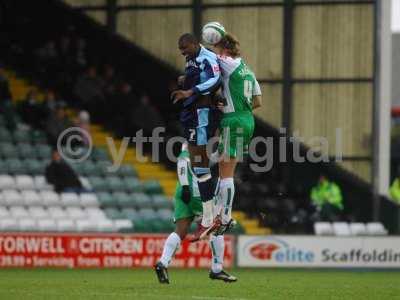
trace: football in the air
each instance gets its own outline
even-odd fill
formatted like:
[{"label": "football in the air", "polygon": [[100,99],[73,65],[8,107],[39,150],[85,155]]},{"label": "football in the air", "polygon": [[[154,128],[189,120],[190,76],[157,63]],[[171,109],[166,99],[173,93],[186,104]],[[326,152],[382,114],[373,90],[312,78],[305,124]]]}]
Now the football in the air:
[{"label": "football in the air", "polygon": [[205,24],[203,28],[202,29],[202,37],[203,41],[207,44],[214,45],[218,43],[222,38],[225,34],[225,28],[218,22],[210,22],[206,24]]}]

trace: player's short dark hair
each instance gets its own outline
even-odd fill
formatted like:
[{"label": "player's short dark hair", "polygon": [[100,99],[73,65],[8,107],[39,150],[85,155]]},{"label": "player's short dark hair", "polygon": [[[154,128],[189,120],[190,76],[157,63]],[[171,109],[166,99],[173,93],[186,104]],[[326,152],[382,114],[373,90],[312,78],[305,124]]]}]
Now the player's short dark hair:
[{"label": "player's short dark hair", "polygon": [[184,33],[179,37],[178,42],[179,43],[187,42],[188,43],[198,44],[199,42],[195,35],[194,35],[190,33]]}]

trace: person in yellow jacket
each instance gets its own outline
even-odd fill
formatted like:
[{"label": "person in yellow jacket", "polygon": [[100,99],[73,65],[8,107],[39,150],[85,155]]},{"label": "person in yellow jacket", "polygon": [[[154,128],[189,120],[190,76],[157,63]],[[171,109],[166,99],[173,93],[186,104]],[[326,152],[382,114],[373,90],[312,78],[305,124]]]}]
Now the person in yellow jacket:
[{"label": "person in yellow jacket", "polygon": [[390,196],[394,202],[400,204],[400,176],[397,176],[390,187],[389,193],[390,191]]},{"label": "person in yellow jacket", "polygon": [[325,220],[334,220],[339,213],[343,210],[343,200],[342,193],[340,188],[337,184],[333,182],[328,180],[325,176],[321,175],[318,184],[312,188],[311,193],[311,199],[312,203],[315,207],[320,216],[320,219]]}]

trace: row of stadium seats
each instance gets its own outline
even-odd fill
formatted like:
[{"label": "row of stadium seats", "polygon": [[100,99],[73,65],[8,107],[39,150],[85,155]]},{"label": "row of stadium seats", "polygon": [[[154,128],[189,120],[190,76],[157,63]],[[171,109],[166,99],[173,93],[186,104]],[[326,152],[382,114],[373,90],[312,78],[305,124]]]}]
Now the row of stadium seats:
[{"label": "row of stadium seats", "polygon": [[5,175],[0,175],[0,190],[8,189],[27,190],[51,190],[54,188],[49,184],[48,184],[44,176],[38,175],[40,176],[20,175],[15,176]]},{"label": "row of stadium seats", "polygon": [[42,144],[46,144],[47,142],[47,138],[44,132],[43,131],[35,130],[16,130],[12,132],[8,130],[4,127],[0,127],[0,141],[2,142],[13,143],[11,142],[18,143],[23,143]]},{"label": "row of stadium seats", "polygon": [[[85,162],[71,164],[71,166],[79,175],[92,176],[107,176],[132,177],[137,177],[137,171],[130,165],[124,164],[118,167],[116,171],[110,170],[111,162],[106,160],[102,161],[98,161],[95,163],[89,160]],[[46,167],[50,162],[50,155],[49,158],[44,159],[26,158],[28,159],[14,158],[0,159],[0,174],[8,174],[17,175],[24,174],[39,175],[44,173]]]},{"label": "row of stadium seats", "polygon": [[316,222],[314,225],[314,231],[316,235],[325,235],[348,236],[356,236],[371,235],[376,236],[383,235],[387,235],[388,231],[384,227],[382,223],[377,222],[365,223],[367,224],[362,223],[358,223],[336,222],[332,223],[326,222]]},{"label": "row of stadium seats", "polygon": [[0,231],[33,231],[56,232],[54,231],[63,232],[133,232],[133,223],[129,220],[119,220],[97,219],[84,219],[80,220],[64,219],[42,219],[38,220],[30,218],[17,219],[13,218],[0,219]]},{"label": "row of stadium seats", "polygon": [[25,160],[15,159],[7,159],[5,160],[0,160],[0,174],[22,175],[24,174],[37,175],[41,175],[45,173],[45,168],[51,160],[45,160],[29,159]]},{"label": "row of stadium seats", "polygon": [[14,206],[8,209],[7,207],[0,206],[0,219],[7,218],[21,219],[22,218],[41,219],[48,218],[56,220],[59,219],[72,219],[76,220],[81,219],[128,219],[133,221],[138,220],[172,220],[172,210],[168,209],[161,209],[157,211],[150,208],[145,208],[137,210],[133,209],[125,209],[121,210],[111,209],[106,209],[104,212],[101,208],[95,207],[89,207],[85,208],[77,207],[69,207],[65,208],[59,207],[51,207],[47,208],[43,207],[32,207],[26,208],[22,206]]},{"label": "row of stadium seats", "polygon": [[[114,192],[120,191],[129,193],[138,192],[144,192],[151,195],[163,193],[162,187],[158,181],[150,180],[142,182],[135,177],[125,177],[109,176],[105,178],[94,176],[96,177],[79,177],[84,187],[90,190],[101,192],[109,191]],[[27,175],[18,175],[14,176],[8,175],[0,175],[0,189],[6,189],[29,190],[35,189],[40,190],[51,190],[52,186],[48,184],[42,175],[33,176]]]},{"label": "row of stadium seats", "polygon": [[11,143],[5,143],[1,142],[0,145],[0,156],[4,159],[13,158],[17,158],[19,157],[23,159],[28,158],[49,159],[51,156],[51,152],[52,150],[50,146],[45,144],[42,144],[34,146],[29,144],[22,143],[22,144],[15,145]]},{"label": "row of stadium seats", "polygon": [[110,176],[105,178],[99,177],[89,177],[88,179],[91,187],[94,191],[99,192],[105,191],[118,192],[118,191],[131,193],[132,192],[144,192],[148,194],[162,194],[163,190],[159,182],[152,180],[141,182],[135,177],[120,179],[122,178],[114,176]]},{"label": "row of stadium seats", "polygon": [[114,193],[98,193],[98,199],[101,207],[106,208],[138,208],[136,209],[145,208],[153,208],[157,209],[166,208],[172,208],[174,204],[163,195],[158,195],[150,196],[146,194],[140,193],[136,193],[130,194],[119,192]]},{"label": "row of stadium seats", "polygon": [[118,208],[138,208],[136,209],[147,208],[161,209],[164,208],[172,208],[173,204],[169,199],[162,195],[155,195],[151,196],[143,193],[131,193],[117,192],[112,194],[108,193],[101,193],[97,194],[91,193],[83,193],[79,194],[73,193],[64,193],[58,194],[52,191],[43,190],[39,192],[34,190],[26,190],[19,192],[16,190],[7,190],[9,189],[0,191],[0,205],[9,207],[16,206],[25,206],[29,207],[40,206],[50,207],[54,206],[65,207],[87,207]]},{"label": "row of stadium seats", "polygon": [[109,168],[111,166],[111,162],[106,160],[100,160],[95,163],[89,160],[81,163],[74,163],[70,165],[77,173],[81,175],[92,176],[106,176],[113,175],[111,176],[130,177],[138,177],[137,172],[131,165],[123,164],[119,166],[115,172],[110,171]]}]

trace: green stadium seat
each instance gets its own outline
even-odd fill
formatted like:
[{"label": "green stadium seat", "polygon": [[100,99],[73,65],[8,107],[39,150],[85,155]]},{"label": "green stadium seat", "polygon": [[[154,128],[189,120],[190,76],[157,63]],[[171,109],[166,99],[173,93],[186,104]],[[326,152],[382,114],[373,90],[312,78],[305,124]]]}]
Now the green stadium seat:
[{"label": "green stadium seat", "polygon": [[2,142],[6,142],[11,143],[13,141],[11,133],[6,129],[4,128],[0,128],[0,141]]},{"label": "green stadium seat", "polygon": [[88,176],[95,176],[99,175],[97,171],[97,167],[96,166],[92,161],[88,160],[80,163],[82,165],[81,170],[82,173],[79,173]]},{"label": "green stadium seat", "polygon": [[109,156],[107,150],[103,148],[95,148],[92,150],[91,157],[91,158],[97,161],[102,161],[109,160]]},{"label": "green stadium seat", "polygon": [[9,159],[14,158],[14,159],[19,157],[17,149],[18,148],[11,143],[1,143],[0,147],[1,156],[5,159]]},{"label": "green stadium seat", "polygon": [[189,229],[189,233],[194,233],[196,231],[197,227],[197,223],[196,222],[192,222]]},{"label": "green stadium seat", "polygon": [[135,177],[125,177],[123,180],[124,185],[124,189],[128,192],[134,193],[141,192],[142,192],[143,189],[141,184],[139,180]]},{"label": "green stadium seat", "polygon": [[173,218],[173,211],[170,209],[164,208],[157,211],[158,219],[166,221],[171,221]]},{"label": "green stadium seat", "polygon": [[31,131],[27,130],[17,130],[13,132],[13,139],[15,143],[30,143],[32,139],[31,136]]},{"label": "green stadium seat", "polygon": [[27,159],[26,158],[25,162],[27,173],[31,174],[32,175],[42,175],[45,173],[45,169],[49,163],[49,162],[50,161],[46,160]]},{"label": "green stadium seat", "polygon": [[153,208],[157,209],[172,208],[173,206],[173,205],[172,201],[167,198],[166,196],[162,195],[155,195],[152,197],[153,201]]},{"label": "green stadium seat", "polygon": [[123,214],[122,213],[119,209],[113,208],[106,208],[104,211],[107,217],[111,219],[119,219],[123,218]]},{"label": "green stadium seat", "polygon": [[137,219],[138,219],[138,215],[137,211],[133,208],[125,208],[121,210],[122,214],[122,217],[133,221]]},{"label": "green stadium seat", "polygon": [[155,220],[153,224],[152,222],[152,225],[154,232],[165,233],[169,233],[175,229],[175,225],[172,221],[172,219],[168,220]]},{"label": "green stadium seat", "polygon": [[124,183],[119,177],[115,176],[108,176],[110,177],[106,177],[107,183],[110,190],[114,192],[118,192],[123,191],[125,190],[125,186]]},{"label": "green stadium seat", "polygon": [[151,198],[150,196],[143,193],[132,193],[134,194],[130,194],[133,196],[136,208],[139,209],[147,208],[151,208],[153,207],[153,203]]},{"label": "green stadium seat", "polygon": [[236,234],[245,234],[245,230],[243,226],[238,222],[237,223],[229,232],[229,233]]},{"label": "green stadium seat", "polygon": [[38,157],[42,159],[49,159],[51,156],[52,150],[50,146],[44,144],[40,144],[36,146],[37,152]]},{"label": "green stadium seat", "polygon": [[150,225],[151,225],[151,232],[158,233],[164,232],[166,225],[165,227],[165,222],[161,221],[163,220],[159,220],[155,219],[157,220],[153,220]]},{"label": "green stadium seat", "polygon": [[128,177],[138,177],[137,171],[134,169],[132,165],[126,164],[122,164],[118,170],[117,173],[119,176]]},{"label": "green stadium seat", "polygon": [[32,142],[34,142],[36,144],[46,144],[47,142],[47,138],[46,134],[42,131],[38,130],[33,130],[32,133]]},{"label": "green stadium seat", "polygon": [[138,215],[139,219],[146,220],[157,220],[158,215],[157,215],[156,211],[150,208],[143,208],[138,210]]},{"label": "green stadium seat", "polygon": [[148,194],[162,194],[163,192],[163,190],[159,182],[155,180],[149,180],[145,182],[144,183],[144,191]]},{"label": "green stadium seat", "polygon": [[117,203],[114,198],[113,195],[107,192],[101,192],[96,194],[101,207],[106,208],[115,208],[117,207]]},{"label": "green stadium seat", "polygon": [[133,197],[132,196],[132,195],[122,192],[115,192],[113,195],[114,198],[118,204],[119,207],[122,208],[134,208],[135,206],[135,202]]},{"label": "green stadium seat", "polygon": [[109,176],[115,174],[111,172],[108,172],[108,166],[109,168],[112,164],[111,161],[105,160],[101,160],[96,162],[96,166],[97,172],[103,176]]},{"label": "green stadium seat", "polygon": [[0,160],[0,174],[5,174],[9,173],[8,170],[8,165],[5,160]]},{"label": "green stadium seat", "polygon": [[134,226],[134,231],[137,232],[141,233],[142,232],[151,232],[152,230],[151,221],[149,221],[137,219],[133,222]]},{"label": "green stadium seat", "polygon": [[94,191],[106,191],[108,190],[108,186],[106,181],[104,178],[95,176],[91,176],[90,178],[89,176],[89,181]]},{"label": "green stadium seat", "polygon": [[83,173],[83,163],[79,162],[73,162],[69,164],[71,167],[75,172],[77,174],[81,176],[85,175]]},{"label": "green stadium seat", "polygon": [[26,166],[21,160],[17,159],[8,159],[7,162],[9,174],[10,173],[14,175],[18,175],[28,173],[28,168],[27,170]]},{"label": "green stadium seat", "polygon": [[31,144],[22,143],[18,145],[18,150],[19,156],[23,159],[33,159],[37,157],[37,153],[36,148],[31,145]]}]

